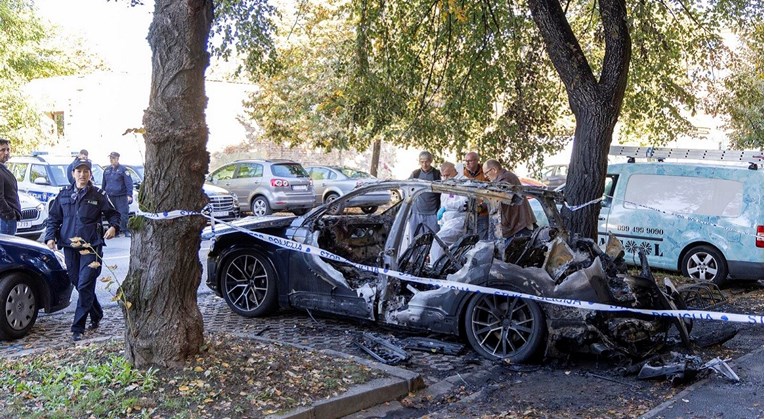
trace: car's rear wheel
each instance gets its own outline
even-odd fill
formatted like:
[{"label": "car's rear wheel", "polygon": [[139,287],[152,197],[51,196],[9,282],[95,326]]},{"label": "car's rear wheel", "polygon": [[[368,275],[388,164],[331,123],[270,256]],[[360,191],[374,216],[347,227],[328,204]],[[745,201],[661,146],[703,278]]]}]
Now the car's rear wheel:
[{"label": "car's rear wheel", "polygon": [[377,206],[364,206],[360,208],[364,214],[372,214],[376,212],[378,208]]},{"label": "car's rear wheel", "polygon": [[332,202],[339,198],[339,195],[336,193],[329,193],[324,199],[324,204],[327,204]]},{"label": "car's rear wheel", "polygon": [[37,318],[39,309],[31,279],[27,276],[21,273],[12,273],[0,279],[0,305],[3,309],[0,313],[0,338],[5,339],[18,339],[27,335],[35,323]]},{"label": "car's rear wheel", "polygon": [[263,216],[272,214],[272,210],[268,201],[265,197],[259,196],[252,200],[251,209],[253,215],[258,216]]},{"label": "car's rear wheel", "polygon": [[704,245],[691,248],[684,256],[681,264],[683,275],[702,281],[709,281],[719,285],[726,281],[728,274],[727,262],[722,254],[716,249],[710,246]]},{"label": "car's rear wheel", "polygon": [[476,294],[471,300],[468,305],[464,320],[465,329],[469,343],[482,356],[492,360],[505,359],[513,363],[520,363],[532,361],[542,354],[537,352],[542,348],[546,334],[545,317],[537,302],[518,298],[488,294]]},{"label": "car's rear wheel", "polygon": [[221,268],[221,291],[224,299],[233,312],[245,317],[258,317],[273,313],[277,308],[277,276],[268,258],[253,250],[237,250],[227,257]]}]

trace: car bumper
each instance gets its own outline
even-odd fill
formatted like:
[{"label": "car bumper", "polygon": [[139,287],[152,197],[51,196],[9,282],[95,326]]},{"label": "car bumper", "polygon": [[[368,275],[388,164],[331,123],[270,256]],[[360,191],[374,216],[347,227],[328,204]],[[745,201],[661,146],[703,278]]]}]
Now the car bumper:
[{"label": "car bumper", "polygon": [[299,209],[303,208],[308,209],[313,208],[315,201],[313,193],[309,192],[308,193],[299,195],[293,194],[275,194],[272,201],[270,204],[271,208],[275,210],[292,209]]},{"label": "car bumper", "polygon": [[763,272],[764,264],[760,262],[728,261],[729,276],[734,279],[763,279]]}]

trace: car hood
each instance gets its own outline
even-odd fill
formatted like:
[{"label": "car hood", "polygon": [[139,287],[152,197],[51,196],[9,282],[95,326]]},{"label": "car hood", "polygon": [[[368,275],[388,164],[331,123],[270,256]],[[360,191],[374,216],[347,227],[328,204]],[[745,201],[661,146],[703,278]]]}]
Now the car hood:
[{"label": "car hood", "polygon": [[18,194],[22,208],[32,208],[36,207],[42,203],[39,200],[28,194],[20,191]]},{"label": "car hood", "polygon": [[39,242],[20,237],[0,234],[0,245],[6,246],[10,245],[10,246],[31,248],[37,250],[52,252],[47,246]]},{"label": "car hood", "polygon": [[224,188],[209,184],[204,183],[206,184],[203,184],[203,190],[205,194],[209,196],[222,195],[230,195],[230,192]]},{"label": "car hood", "polygon": [[230,225],[253,231],[269,228],[289,226],[297,217],[295,216],[280,216],[271,215],[267,216],[250,216],[227,223],[216,223],[213,230],[213,226],[209,226],[204,229],[202,233],[202,239],[207,240],[212,238],[216,235],[227,234],[236,230]]}]

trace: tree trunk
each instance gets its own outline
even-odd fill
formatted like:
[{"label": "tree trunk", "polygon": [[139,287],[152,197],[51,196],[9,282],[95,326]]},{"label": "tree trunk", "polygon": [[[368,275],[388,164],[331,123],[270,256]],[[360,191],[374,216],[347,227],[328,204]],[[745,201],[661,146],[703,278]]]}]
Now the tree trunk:
[{"label": "tree trunk", "polygon": [[[146,146],[145,179],[142,185],[139,200],[142,210],[152,212],[179,210],[200,210],[205,203],[202,187],[204,176],[208,170],[209,156],[206,150],[208,132],[205,120],[206,98],[204,84],[204,72],[209,63],[207,45],[213,14],[213,0],[156,0],[154,15],[148,38],[152,51],[152,81],[148,107],[143,116]],[[178,366],[186,359],[198,353],[203,343],[203,323],[196,299],[201,277],[201,266],[198,256],[205,219],[197,216],[155,221],[140,217],[130,221],[134,232],[129,273],[123,285],[125,296],[131,307],[123,308],[126,318],[126,355],[134,366],[143,367],[151,365]]]},{"label": "tree trunk", "polygon": [[[604,31],[605,51],[600,79],[596,79],[578,41],[574,35],[558,0],[529,0],[529,6],[534,20],[544,39],[547,52],[566,88],[570,105],[576,119],[575,135],[566,186],[566,197],[568,204],[574,206],[583,204],[602,196],[606,174],[608,152],[625,93],[631,52],[631,42],[628,25],[625,0],[598,0],[599,10]],[[593,204],[576,211],[564,209],[562,213],[569,230],[584,237],[597,238],[598,217],[600,204]]]},{"label": "tree trunk", "polygon": [[373,141],[373,146],[370,167],[370,174],[377,177],[378,173],[379,164],[381,149],[381,139],[377,139]]}]

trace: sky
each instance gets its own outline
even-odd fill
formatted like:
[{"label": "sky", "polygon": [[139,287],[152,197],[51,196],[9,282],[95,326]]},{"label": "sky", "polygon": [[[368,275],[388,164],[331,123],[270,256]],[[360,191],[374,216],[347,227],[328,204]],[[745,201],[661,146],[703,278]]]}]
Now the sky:
[{"label": "sky", "polygon": [[112,1],[102,0],[34,0],[40,15],[60,27],[65,34],[75,35],[84,39],[93,52],[98,53],[114,71],[133,73],[151,73],[151,51],[146,38],[152,17],[153,1],[145,1],[146,5],[130,7],[127,0]]}]

